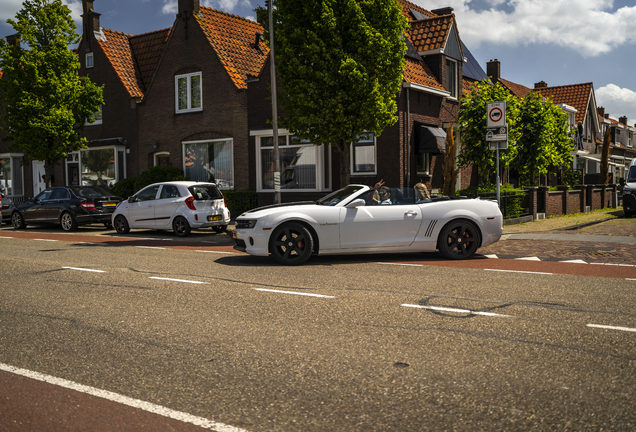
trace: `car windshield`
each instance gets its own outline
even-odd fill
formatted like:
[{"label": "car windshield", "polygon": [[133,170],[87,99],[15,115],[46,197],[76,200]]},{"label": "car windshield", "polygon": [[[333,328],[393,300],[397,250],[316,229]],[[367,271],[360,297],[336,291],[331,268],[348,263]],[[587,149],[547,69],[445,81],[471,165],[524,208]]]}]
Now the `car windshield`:
[{"label": "car windshield", "polygon": [[221,199],[223,196],[217,187],[213,185],[195,185],[188,187],[189,192],[191,193],[195,200],[208,200]]},{"label": "car windshield", "polygon": [[628,176],[627,181],[628,182],[636,182],[636,165],[630,167]]},{"label": "car windshield", "polygon": [[346,199],[352,195],[360,191],[364,187],[351,185],[336,191],[318,200],[316,204],[320,205],[333,206]]},{"label": "car windshield", "polygon": [[86,186],[82,187],[70,187],[79,197],[88,198],[107,196],[111,196],[112,194],[103,189],[99,187],[91,186]]}]

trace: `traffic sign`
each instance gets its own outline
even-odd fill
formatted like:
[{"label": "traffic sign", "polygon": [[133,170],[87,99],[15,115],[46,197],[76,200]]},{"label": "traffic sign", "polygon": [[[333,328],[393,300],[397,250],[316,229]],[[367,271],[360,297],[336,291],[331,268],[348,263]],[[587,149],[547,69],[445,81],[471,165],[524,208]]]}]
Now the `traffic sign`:
[{"label": "traffic sign", "polygon": [[501,102],[495,102],[487,103],[487,127],[490,128],[502,126],[506,125],[506,113],[507,101]]},{"label": "traffic sign", "polygon": [[508,137],[508,130],[507,125],[497,127],[491,127],[487,128],[486,141],[490,142],[494,142],[507,141]]},{"label": "traffic sign", "polygon": [[507,140],[505,141],[497,141],[489,142],[489,149],[492,150],[504,150],[508,149],[508,142]]}]

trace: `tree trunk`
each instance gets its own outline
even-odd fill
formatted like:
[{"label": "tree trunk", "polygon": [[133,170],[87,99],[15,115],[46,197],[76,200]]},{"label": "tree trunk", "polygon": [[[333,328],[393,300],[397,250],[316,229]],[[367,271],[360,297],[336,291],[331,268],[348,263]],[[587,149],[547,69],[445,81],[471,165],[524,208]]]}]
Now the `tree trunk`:
[{"label": "tree trunk", "polygon": [[53,186],[53,178],[54,164],[49,161],[50,160],[46,160],[44,165],[45,173],[45,184],[46,188],[54,187]]},{"label": "tree trunk", "polygon": [[339,188],[347,186],[350,182],[350,148],[349,143],[342,142],[337,145],[340,155],[340,183]]}]

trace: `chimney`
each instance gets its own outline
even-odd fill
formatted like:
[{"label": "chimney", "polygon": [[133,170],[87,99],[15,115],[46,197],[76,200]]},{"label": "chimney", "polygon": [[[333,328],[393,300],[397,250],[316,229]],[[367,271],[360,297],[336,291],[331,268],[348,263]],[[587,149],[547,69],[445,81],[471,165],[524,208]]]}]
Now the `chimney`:
[{"label": "chimney", "polygon": [[82,0],[83,10],[83,15],[82,13],[84,32],[87,34],[97,31],[99,32],[101,28],[100,22],[100,18],[101,14],[94,12],[93,5],[94,0]]},{"label": "chimney", "polygon": [[435,14],[439,16],[452,14],[454,9],[451,7],[443,7],[445,8],[434,9],[436,10],[431,10],[431,13]]},{"label": "chimney", "polygon": [[188,13],[192,15],[198,15],[200,11],[200,0],[178,0],[178,13],[180,16],[185,13]]},{"label": "chimney", "polygon": [[8,44],[15,47],[20,48],[20,36],[18,32],[17,34],[6,36],[5,40],[6,39],[8,43]]},{"label": "chimney", "polygon": [[597,107],[597,111],[600,116],[603,117],[605,116],[605,109],[606,108],[598,106],[600,107]]},{"label": "chimney", "polygon": [[627,126],[627,117],[625,116],[623,116],[619,118],[619,122],[626,126]]},{"label": "chimney", "polygon": [[604,118],[609,120],[609,113],[605,113],[607,114],[604,114]]},{"label": "chimney", "polygon": [[539,82],[534,84],[534,88],[536,89],[549,87],[548,86],[548,85],[545,81],[541,81]]},{"label": "chimney", "polygon": [[500,77],[500,62],[496,59],[494,60],[490,60],[487,64],[487,74],[490,78],[493,83],[494,84],[495,84],[499,81]]}]

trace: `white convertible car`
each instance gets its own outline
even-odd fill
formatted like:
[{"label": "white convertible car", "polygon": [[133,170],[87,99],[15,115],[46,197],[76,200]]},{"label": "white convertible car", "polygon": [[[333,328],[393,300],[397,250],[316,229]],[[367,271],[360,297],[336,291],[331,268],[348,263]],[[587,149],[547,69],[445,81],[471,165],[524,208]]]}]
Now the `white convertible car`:
[{"label": "white convertible car", "polygon": [[440,197],[417,202],[412,189],[391,189],[391,205],[379,205],[371,198],[376,191],[372,188],[362,185],[350,185],[324,197],[316,202],[308,202],[280,204],[258,208],[244,213],[236,219],[235,242],[235,249],[257,256],[271,255],[277,262],[287,265],[301,264],[313,255],[440,251],[448,259],[466,259],[472,257],[478,248],[498,241],[502,233],[503,218],[496,202],[477,199],[451,199],[447,197]]}]

